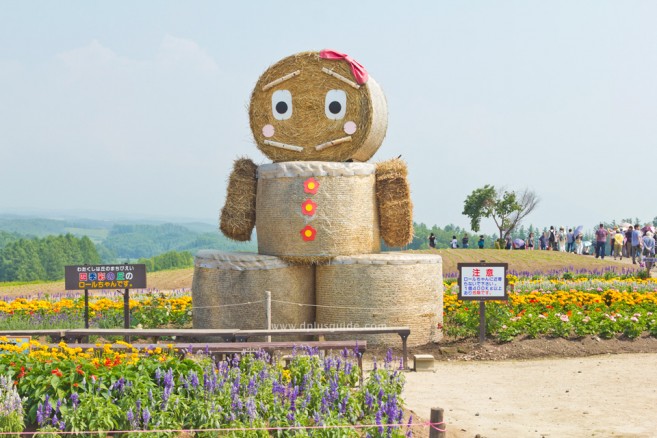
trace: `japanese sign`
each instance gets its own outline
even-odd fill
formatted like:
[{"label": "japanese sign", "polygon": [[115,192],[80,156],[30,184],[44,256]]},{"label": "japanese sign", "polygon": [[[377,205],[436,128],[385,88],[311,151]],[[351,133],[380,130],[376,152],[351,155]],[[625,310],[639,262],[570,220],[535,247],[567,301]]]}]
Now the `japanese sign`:
[{"label": "japanese sign", "polygon": [[506,273],[509,264],[503,263],[499,264],[498,263],[460,263],[457,265],[459,273],[459,300],[508,300]]},{"label": "japanese sign", "polygon": [[121,265],[94,265],[72,266],[65,266],[65,290],[104,289],[118,288],[123,289],[146,288],[146,269],[144,264],[125,264]]}]

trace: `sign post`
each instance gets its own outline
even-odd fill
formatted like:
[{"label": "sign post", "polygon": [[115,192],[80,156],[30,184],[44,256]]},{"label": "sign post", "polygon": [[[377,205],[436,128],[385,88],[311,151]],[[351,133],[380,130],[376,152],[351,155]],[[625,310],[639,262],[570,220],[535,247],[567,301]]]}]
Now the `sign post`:
[{"label": "sign post", "polygon": [[459,275],[459,290],[458,299],[461,300],[479,301],[479,314],[480,318],[479,327],[479,342],[484,344],[486,331],[485,308],[485,301],[489,300],[508,301],[506,273],[508,269],[508,263],[488,263],[482,261],[479,263],[458,263],[457,267]]},{"label": "sign post", "polygon": [[89,328],[89,308],[88,293],[89,289],[124,289],[124,328],[130,328],[129,293],[130,289],[138,288],[141,289],[146,288],[146,269],[145,264],[126,264],[120,265],[93,265],[65,266],[65,290],[85,290],[85,328]]}]

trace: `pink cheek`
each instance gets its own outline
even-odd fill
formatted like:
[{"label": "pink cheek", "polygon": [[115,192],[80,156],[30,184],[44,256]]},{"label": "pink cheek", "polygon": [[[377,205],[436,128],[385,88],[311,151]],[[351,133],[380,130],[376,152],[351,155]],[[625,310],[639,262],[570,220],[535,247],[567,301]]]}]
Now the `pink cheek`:
[{"label": "pink cheek", "polygon": [[265,137],[269,138],[273,136],[275,132],[274,127],[271,125],[265,125],[262,129],[262,133]]},{"label": "pink cheek", "polygon": [[357,125],[352,121],[347,121],[344,125],[343,129],[346,134],[351,135],[355,133],[357,129]]}]

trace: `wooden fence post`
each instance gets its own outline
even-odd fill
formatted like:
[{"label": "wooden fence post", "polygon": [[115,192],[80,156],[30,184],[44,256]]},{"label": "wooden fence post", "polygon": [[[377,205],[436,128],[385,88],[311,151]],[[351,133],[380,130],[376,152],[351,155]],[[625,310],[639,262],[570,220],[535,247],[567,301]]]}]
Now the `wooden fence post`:
[{"label": "wooden fence post", "polygon": [[431,408],[430,419],[430,423],[431,423],[429,431],[429,438],[446,438],[446,426],[444,422],[444,410],[441,408]]}]

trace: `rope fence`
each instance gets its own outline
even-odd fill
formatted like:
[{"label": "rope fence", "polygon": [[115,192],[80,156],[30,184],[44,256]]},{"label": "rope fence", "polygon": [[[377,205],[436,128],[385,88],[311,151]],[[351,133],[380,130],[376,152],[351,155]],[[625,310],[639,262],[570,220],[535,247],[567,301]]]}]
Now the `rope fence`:
[{"label": "rope fence", "polygon": [[[164,429],[142,430],[138,429],[134,430],[98,430],[76,431],[26,431],[20,432],[21,436],[48,435],[70,435],[97,434],[101,432],[105,434],[143,434],[166,433],[186,433],[209,432],[231,432],[262,431],[273,432],[291,430],[315,430],[344,429],[348,428],[353,429],[359,429],[376,428],[385,429],[393,427],[398,428],[420,427],[432,429],[441,433],[446,433],[445,422],[432,423],[427,421],[418,423],[376,424],[334,425],[326,425],[304,426],[300,425],[290,426],[268,427],[238,428],[218,428],[196,429]],[[0,436],[5,436],[10,435],[15,436],[18,432],[0,432]]]}]

